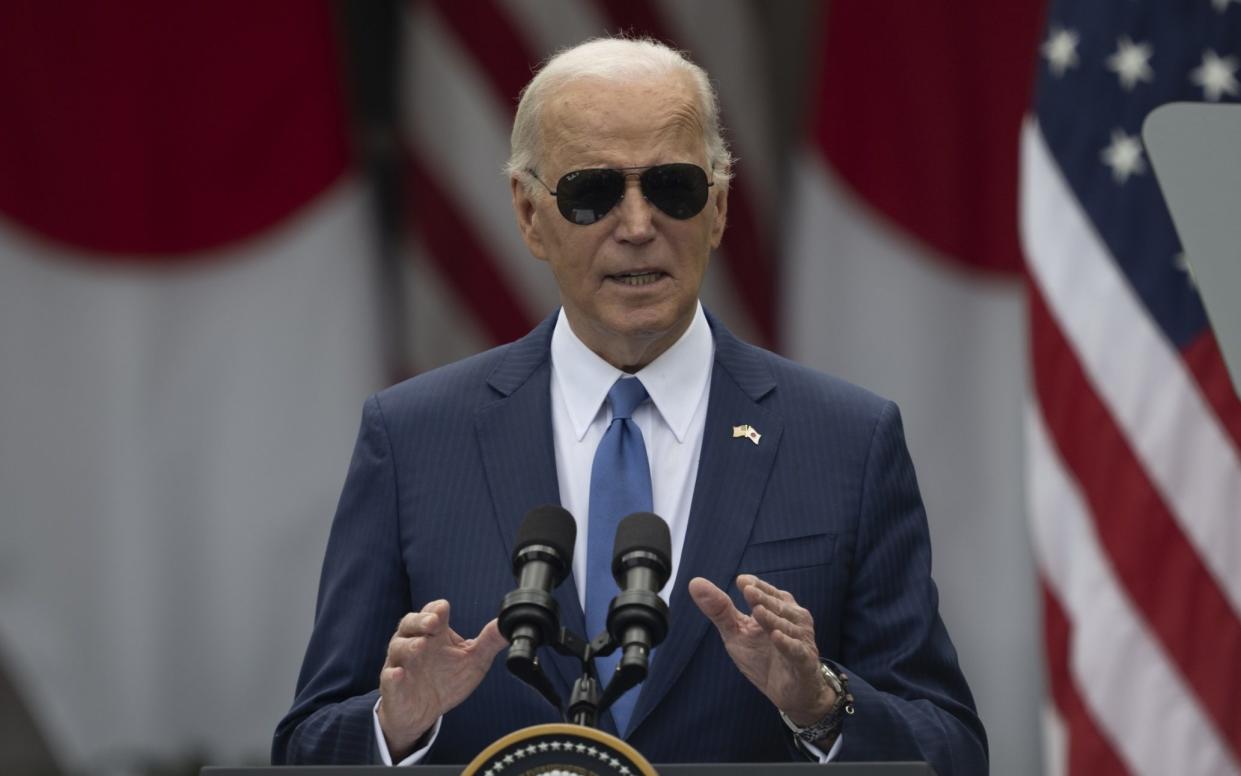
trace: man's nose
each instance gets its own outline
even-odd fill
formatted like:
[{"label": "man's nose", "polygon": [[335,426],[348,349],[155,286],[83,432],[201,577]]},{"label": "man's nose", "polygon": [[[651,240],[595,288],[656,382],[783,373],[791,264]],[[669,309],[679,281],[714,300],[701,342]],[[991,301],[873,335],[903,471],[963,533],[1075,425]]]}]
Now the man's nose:
[{"label": "man's nose", "polygon": [[637,243],[645,242],[653,238],[655,233],[653,222],[653,207],[643,195],[636,174],[627,177],[624,195],[618,206],[619,220],[616,230],[617,239],[628,242]]}]

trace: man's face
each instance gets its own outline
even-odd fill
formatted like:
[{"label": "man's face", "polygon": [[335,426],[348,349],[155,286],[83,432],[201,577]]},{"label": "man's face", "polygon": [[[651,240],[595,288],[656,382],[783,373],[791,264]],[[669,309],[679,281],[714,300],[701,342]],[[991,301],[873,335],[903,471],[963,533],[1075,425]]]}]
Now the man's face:
[{"label": "man's face", "polygon": [[[522,236],[534,256],[549,263],[558,285],[565,312],[574,333],[592,350],[617,367],[641,368],[654,359],[678,339],[691,322],[711,249],[718,246],[724,230],[727,194],[720,186],[711,186],[703,212],[684,221],[670,217],[643,199],[637,177],[629,177],[622,201],[597,222],[584,226],[571,223],[558,212],[556,199],[536,184],[532,195],[516,178],[512,183],[514,205]],[[617,83],[585,78],[565,85],[549,96],[541,121],[542,155],[536,174],[553,190],[564,173],[587,168],[631,168],[678,162],[694,163],[710,173],[701,127],[688,77],[672,76],[657,80]]]}]

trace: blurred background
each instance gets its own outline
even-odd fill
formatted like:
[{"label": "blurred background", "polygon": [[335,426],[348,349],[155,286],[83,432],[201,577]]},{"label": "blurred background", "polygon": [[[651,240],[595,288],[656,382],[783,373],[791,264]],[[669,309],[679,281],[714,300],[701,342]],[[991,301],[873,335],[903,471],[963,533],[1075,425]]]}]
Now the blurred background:
[{"label": "blurred background", "polygon": [[994,773],[1236,773],[1241,759],[1241,463],[1241,415],[1135,134],[1150,106],[1173,99],[1235,101],[1240,3],[1221,0],[1078,10],[1071,3],[760,0],[303,0],[99,3],[8,1],[0,25],[0,773],[190,774],[202,764],[265,764],[274,724],[287,711],[312,620],[319,567],[364,400],[372,390],[524,334],[559,304],[550,273],[526,253],[515,228],[503,168],[516,96],[538,63],[562,46],[616,31],[653,36],[686,50],[714,77],[737,164],[726,236],[708,274],[705,303],[737,334],[898,401],[930,518],[941,607],[990,735]]}]

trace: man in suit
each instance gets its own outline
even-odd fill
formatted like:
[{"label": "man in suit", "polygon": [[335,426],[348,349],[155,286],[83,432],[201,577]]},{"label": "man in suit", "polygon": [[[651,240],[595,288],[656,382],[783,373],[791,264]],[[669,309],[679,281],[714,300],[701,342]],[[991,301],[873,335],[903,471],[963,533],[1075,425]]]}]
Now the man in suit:
[{"label": "man in suit", "polygon": [[[518,523],[532,506],[560,502],[579,521],[573,573],[555,592],[564,626],[588,636],[615,584],[600,581],[600,547],[610,549],[617,499],[659,512],[671,527],[673,576],[664,590],[672,623],[645,680],[600,720],[653,761],[928,760],[940,774],[986,772],[986,738],[938,611],[925,517],[894,404],[745,344],[702,310],[697,298],[709,256],[724,234],[731,158],[721,137],[715,97],[704,72],[677,52],[650,41],[608,39],[586,42],[551,59],[524,91],[514,125],[509,173],[518,229],[534,257],[548,264],[560,288],[563,308],[523,339],[384,390],[369,399],[324,563],[315,624],[292,709],[275,733],[273,762],[467,762],[490,742],[522,726],[558,720],[558,713],[494,659],[506,644],[492,617],[513,583],[509,562]],[[562,698],[578,672],[573,661],[543,647],[539,659]]]}]

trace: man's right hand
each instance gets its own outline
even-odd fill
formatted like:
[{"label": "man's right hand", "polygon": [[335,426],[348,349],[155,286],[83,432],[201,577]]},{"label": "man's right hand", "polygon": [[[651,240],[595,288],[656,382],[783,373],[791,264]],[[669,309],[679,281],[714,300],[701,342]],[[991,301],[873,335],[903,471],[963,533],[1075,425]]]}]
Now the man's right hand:
[{"label": "man's right hand", "polygon": [[435,723],[438,718],[465,700],[482,680],[496,655],[507,645],[494,619],[485,626],[476,638],[464,639],[449,627],[450,604],[442,599],[427,604],[420,612],[405,614],[389,644],[385,664],[380,676],[380,700],[378,716],[393,763],[398,762],[414,751],[414,745]]}]

